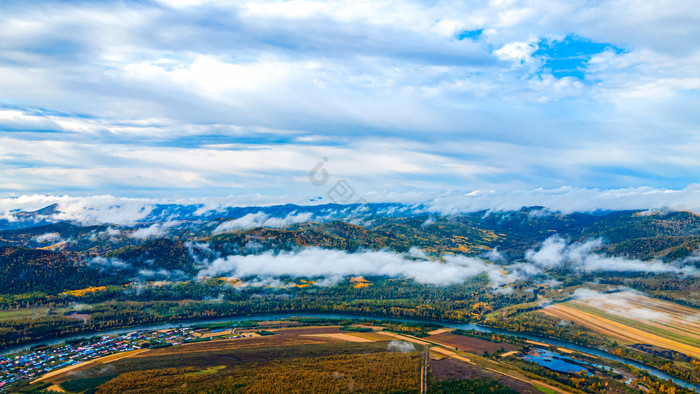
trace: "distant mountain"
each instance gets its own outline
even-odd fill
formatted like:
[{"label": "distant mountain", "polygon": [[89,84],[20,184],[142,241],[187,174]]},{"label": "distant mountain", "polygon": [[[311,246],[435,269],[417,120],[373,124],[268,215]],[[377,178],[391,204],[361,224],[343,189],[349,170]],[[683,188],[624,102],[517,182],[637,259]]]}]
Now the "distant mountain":
[{"label": "distant mountain", "polygon": [[187,275],[191,275],[195,273],[194,260],[190,255],[189,251],[181,241],[160,238],[162,239],[157,239],[149,240],[140,245],[124,247],[108,253],[108,257],[118,259],[129,265],[123,270],[132,271],[137,271],[142,270],[153,271],[153,276],[157,276],[158,272],[163,270],[168,271],[181,272]]},{"label": "distant mountain", "polygon": [[700,216],[690,212],[674,212],[645,214],[638,212],[623,211],[609,214],[594,223],[581,227],[577,235],[581,238],[602,237],[612,243],[622,242],[634,238],[646,238],[668,236],[700,236]]},{"label": "distant mountain", "polygon": [[291,204],[258,207],[254,206],[248,207],[226,207],[218,209],[208,210],[202,205],[190,205],[162,204],[156,205],[149,215],[144,218],[139,222],[153,222],[179,220],[185,220],[190,221],[195,220],[238,219],[250,214],[262,213],[272,217],[283,218],[293,214],[311,213],[314,217],[333,219],[346,219],[354,217],[377,215],[392,216],[410,215],[415,211],[421,209],[404,204],[376,203],[374,204],[350,204],[346,205],[336,204],[328,204],[307,206]]},{"label": "distant mountain", "polygon": [[59,213],[57,204],[53,204],[35,211],[24,211],[18,210],[10,212],[12,216],[13,220],[4,219],[0,219],[0,230],[23,228],[56,222],[53,217]]},{"label": "distant mountain", "polygon": [[40,237],[49,234],[55,235],[55,241],[69,239],[89,234],[94,231],[105,228],[107,226],[82,226],[73,224],[66,222],[58,222],[56,223],[42,224],[36,226],[12,229],[3,231],[0,231],[0,245],[28,246],[37,247],[44,247],[51,244],[52,240],[50,237],[45,237],[43,241]]},{"label": "distant mountain", "polygon": [[641,259],[662,258],[669,260],[677,260],[690,256],[698,247],[700,243],[700,216],[690,212],[672,212],[648,214],[643,214],[639,212],[618,212],[604,216],[601,220],[588,226],[583,227],[572,233],[580,239],[602,238],[608,242],[608,252],[617,255],[622,255]]},{"label": "distant mountain", "polygon": [[[157,204],[149,208],[148,214],[135,221],[139,223],[152,223],[178,221],[205,221],[239,219],[252,214],[262,214],[276,218],[284,218],[290,215],[309,214],[318,220],[326,221],[333,220],[350,220],[354,218],[376,215],[389,216],[405,216],[417,213],[424,212],[424,207],[401,204],[379,203],[375,204],[328,204],[307,206],[290,204],[269,206],[225,207],[214,209],[209,209],[201,204],[182,205],[178,204]],[[67,215],[63,215],[58,205],[54,204],[36,211],[11,211],[12,220],[4,219],[0,220],[0,231],[9,229],[28,228],[63,221]],[[100,224],[110,224],[108,220]]]},{"label": "distant mountain", "polygon": [[98,270],[89,268],[79,263],[77,256],[61,252],[13,247],[0,247],[0,293],[11,294],[37,292],[44,292],[50,294],[54,294],[67,289],[78,289],[85,288],[104,281],[100,280]]}]

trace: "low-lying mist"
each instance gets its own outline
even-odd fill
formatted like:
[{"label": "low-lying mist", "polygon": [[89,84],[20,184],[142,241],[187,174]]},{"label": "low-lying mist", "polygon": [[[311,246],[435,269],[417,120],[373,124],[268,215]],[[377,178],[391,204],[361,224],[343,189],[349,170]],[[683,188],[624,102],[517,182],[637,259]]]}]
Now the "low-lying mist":
[{"label": "low-lying mist", "polygon": [[500,267],[484,260],[461,256],[445,256],[442,261],[418,258],[410,255],[384,251],[365,251],[350,253],[344,251],[315,248],[305,248],[297,251],[276,253],[270,252],[254,255],[236,255],[217,259],[208,263],[199,273],[199,277],[231,276],[236,277],[262,276],[273,277],[289,276],[296,277],[321,277],[341,279],[347,276],[382,276],[408,278],[413,278],[419,283],[439,285],[449,285],[463,283],[468,279],[483,273],[488,275],[496,283],[500,284],[508,281],[506,272]]}]

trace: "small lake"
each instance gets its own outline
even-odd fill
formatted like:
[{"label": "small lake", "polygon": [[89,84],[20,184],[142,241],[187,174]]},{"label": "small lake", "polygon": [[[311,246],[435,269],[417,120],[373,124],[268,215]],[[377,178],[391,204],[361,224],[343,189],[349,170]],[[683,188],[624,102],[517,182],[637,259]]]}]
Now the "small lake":
[{"label": "small lake", "polygon": [[570,357],[559,355],[559,354],[545,349],[535,348],[530,351],[527,355],[521,357],[523,360],[535,363],[545,368],[555,371],[565,373],[577,373],[584,372],[589,376],[593,376],[593,374],[581,365],[577,364],[575,360]]}]

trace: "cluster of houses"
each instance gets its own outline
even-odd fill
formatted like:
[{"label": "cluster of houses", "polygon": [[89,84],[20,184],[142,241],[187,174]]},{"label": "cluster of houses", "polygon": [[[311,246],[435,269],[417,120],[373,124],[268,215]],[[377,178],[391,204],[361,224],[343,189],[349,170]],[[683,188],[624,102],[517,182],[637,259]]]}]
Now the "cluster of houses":
[{"label": "cluster of houses", "polygon": [[0,356],[0,391],[3,391],[10,385],[24,379],[33,380],[47,373],[79,363],[112,354],[144,348],[144,344],[173,345],[196,340],[201,334],[201,330],[193,330],[189,328],[175,328],[167,330],[147,331],[137,331],[115,336],[104,336],[93,338],[77,343],[73,342],[60,345],[35,347],[31,350],[22,352],[12,355]]}]

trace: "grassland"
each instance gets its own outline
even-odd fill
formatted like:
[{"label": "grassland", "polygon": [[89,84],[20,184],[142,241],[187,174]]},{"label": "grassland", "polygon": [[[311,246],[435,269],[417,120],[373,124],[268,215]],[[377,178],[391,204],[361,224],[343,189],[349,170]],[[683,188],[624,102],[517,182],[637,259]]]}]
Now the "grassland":
[{"label": "grassland", "polygon": [[427,338],[432,342],[445,346],[454,348],[477,354],[481,354],[485,352],[492,353],[502,349],[505,351],[513,351],[519,349],[517,346],[503,342],[493,342],[482,339],[461,335],[457,335],[443,332],[429,337]]},{"label": "grassland", "polygon": [[542,392],[546,394],[556,394],[556,391],[553,390],[549,388],[537,385],[534,385],[535,388]]},{"label": "grassland", "polygon": [[[45,379],[70,392],[94,389],[101,393],[171,392],[177,391],[248,392],[386,392],[391,391],[418,392],[420,383],[421,349],[406,353],[388,352],[387,341],[375,341],[336,332],[338,327],[321,327],[305,329],[281,330],[282,334],[246,339],[210,341],[145,351],[105,363],[97,362],[80,369],[68,370]],[[334,334],[350,336],[350,338],[333,336]],[[356,338],[367,342],[355,342]]]},{"label": "grassland", "polygon": [[700,359],[700,325],[698,321],[700,311],[687,307],[629,292],[609,293],[604,297],[585,298],[548,306],[542,311],[552,316],[580,324],[625,344],[645,343],[680,352]]},{"label": "grassland", "polygon": [[196,391],[257,393],[266,392],[292,393],[299,392],[387,392],[391,391],[418,392],[419,383],[420,358],[418,353],[381,353],[340,355],[275,361],[262,365],[248,364],[234,370],[229,374],[225,374],[226,369],[220,368],[216,370],[208,369],[206,374],[191,371],[193,367],[177,369],[170,368],[154,370],[127,372],[98,387],[98,393],[132,393],[162,391]]},{"label": "grassland", "polygon": [[352,334],[340,333],[336,334],[330,333],[332,334],[311,334],[308,336],[318,336],[326,338],[342,340],[352,342],[374,342],[373,340]]},{"label": "grassland", "polygon": [[83,309],[79,308],[68,307],[56,308],[45,307],[30,308],[23,308],[4,310],[0,311],[0,322],[5,321],[30,320],[35,320],[42,317],[53,315],[62,316],[70,312],[79,312]]}]

